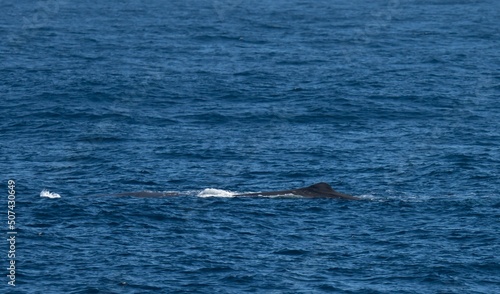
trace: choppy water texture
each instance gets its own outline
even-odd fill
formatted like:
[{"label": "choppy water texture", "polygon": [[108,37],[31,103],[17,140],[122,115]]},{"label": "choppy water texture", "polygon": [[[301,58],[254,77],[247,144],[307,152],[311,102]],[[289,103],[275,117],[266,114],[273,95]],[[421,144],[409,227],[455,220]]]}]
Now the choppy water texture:
[{"label": "choppy water texture", "polygon": [[[14,293],[485,293],[500,293],[499,235],[500,99],[500,2],[447,0],[307,1],[69,1],[18,1],[3,5],[0,20],[0,127],[0,164],[5,198],[8,178],[16,180],[18,237],[17,250],[17,287],[8,287],[4,276],[2,290]],[[336,190],[362,197],[363,201],[338,201],[333,199],[198,197],[206,188],[245,192],[303,187],[319,181],[329,182]],[[141,190],[176,191],[185,196],[166,198],[101,197],[96,194]],[[2,246],[2,269],[7,267],[7,243]],[[60,198],[39,197],[43,189],[59,194]]]}]

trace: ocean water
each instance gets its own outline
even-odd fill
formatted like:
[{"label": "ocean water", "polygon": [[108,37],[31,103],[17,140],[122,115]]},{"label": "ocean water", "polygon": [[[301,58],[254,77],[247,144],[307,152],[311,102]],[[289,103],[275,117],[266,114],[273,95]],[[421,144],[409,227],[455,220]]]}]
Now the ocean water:
[{"label": "ocean water", "polygon": [[[15,287],[9,285],[9,241],[1,245],[2,293],[500,293],[500,32],[500,2],[493,0],[258,1],[224,0],[202,1],[110,1],[26,0],[3,4],[0,20],[0,161],[3,204],[0,229],[6,239],[15,232]],[[230,197],[235,192],[271,191],[302,187],[321,181],[328,182],[337,190],[360,197],[361,201],[288,197]],[[179,192],[183,196],[158,198],[113,197],[97,195],[142,190]],[[8,180],[15,180],[15,208],[8,208]],[[16,228],[8,228],[8,210],[15,211]]]}]

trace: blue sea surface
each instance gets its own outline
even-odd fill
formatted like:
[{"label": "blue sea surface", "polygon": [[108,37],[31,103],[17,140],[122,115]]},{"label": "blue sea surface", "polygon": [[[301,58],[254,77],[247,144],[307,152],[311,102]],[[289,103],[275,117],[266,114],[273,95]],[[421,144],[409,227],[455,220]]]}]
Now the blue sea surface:
[{"label": "blue sea surface", "polygon": [[[308,0],[243,1],[239,0],[183,1],[116,1],[23,0],[2,4],[0,15],[0,161],[3,210],[0,231],[8,238],[7,213],[8,179],[16,182],[16,287],[8,285],[8,241],[1,246],[1,293],[464,293],[500,293],[500,18],[500,2],[493,0],[376,0],[372,1]],[[328,182],[336,190],[362,198],[358,201],[293,197],[230,197],[235,193],[281,190],[308,186],[318,182]],[[143,190],[178,192],[178,197],[142,198],[101,195]]]}]

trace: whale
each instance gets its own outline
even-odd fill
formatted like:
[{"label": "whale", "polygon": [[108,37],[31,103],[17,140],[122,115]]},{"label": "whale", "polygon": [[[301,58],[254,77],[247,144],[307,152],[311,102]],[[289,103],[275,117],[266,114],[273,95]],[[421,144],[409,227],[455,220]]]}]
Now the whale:
[{"label": "whale", "polygon": [[[289,195],[299,196],[307,198],[332,198],[350,200],[359,200],[360,198],[336,191],[328,184],[324,182],[320,182],[307,187],[285,190],[263,192],[235,194],[234,197],[248,197],[271,196],[291,196]],[[144,191],[139,191],[137,192],[127,192],[115,194],[101,194],[95,196],[102,196],[106,195],[115,196],[148,197],[164,197],[181,196],[183,193],[173,192],[166,192]]]},{"label": "whale", "polygon": [[240,194],[234,196],[245,197],[270,196],[282,196],[291,195],[300,196],[308,198],[333,198],[351,200],[359,200],[359,198],[357,197],[335,191],[330,185],[324,182],[320,182],[307,187],[288,190],[265,192],[250,193]]}]

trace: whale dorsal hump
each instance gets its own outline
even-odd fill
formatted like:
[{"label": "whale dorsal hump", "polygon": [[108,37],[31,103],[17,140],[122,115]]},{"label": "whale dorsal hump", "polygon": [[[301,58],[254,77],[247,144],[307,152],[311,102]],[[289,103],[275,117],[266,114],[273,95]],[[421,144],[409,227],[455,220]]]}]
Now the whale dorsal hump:
[{"label": "whale dorsal hump", "polygon": [[330,185],[324,182],[320,182],[312,185],[306,188],[308,190],[320,193],[330,193],[334,192],[334,191]]}]

